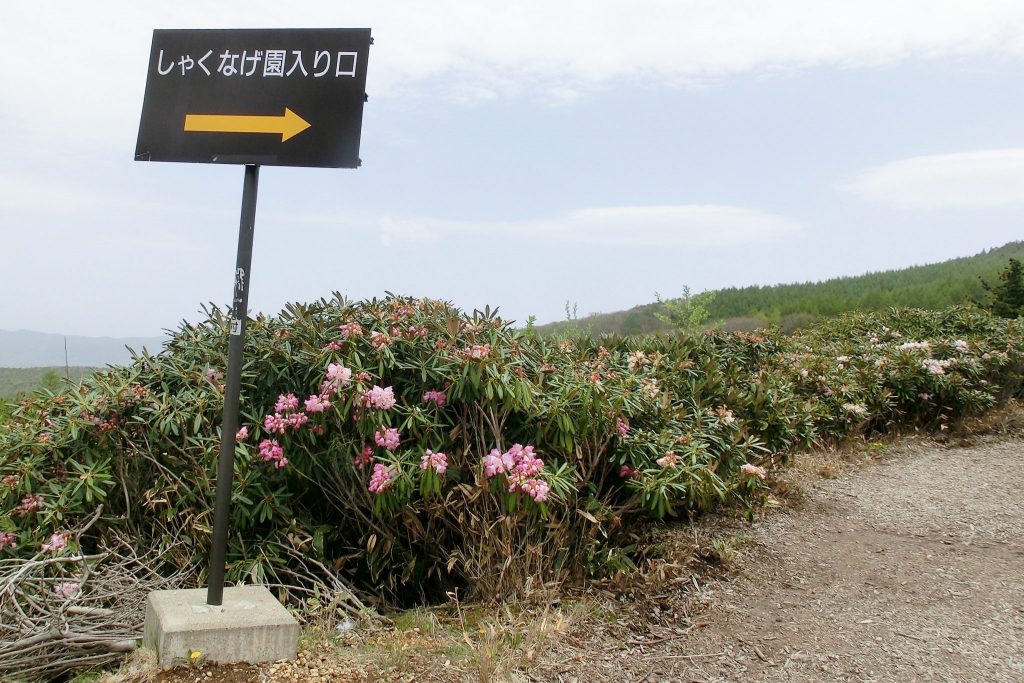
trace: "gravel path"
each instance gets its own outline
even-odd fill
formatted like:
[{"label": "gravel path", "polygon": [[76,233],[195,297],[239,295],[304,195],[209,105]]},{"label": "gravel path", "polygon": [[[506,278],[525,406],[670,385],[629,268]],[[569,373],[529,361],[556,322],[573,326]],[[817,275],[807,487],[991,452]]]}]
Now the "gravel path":
[{"label": "gravel path", "polygon": [[[935,444],[910,444],[881,462],[816,485],[799,512],[773,515],[753,526],[757,548],[736,577],[710,584],[695,598],[700,604],[685,635],[652,647],[624,651],[618,676],[608,675],[607,680],[775,681],[1024,681],[1024,490],[1020,475],[1024,467],[1024,442],[1000,440],[966,448],[948,448]],[[556,679],[593,680],[583,669],[557,674]],[[597,665],[590,674],[607,672]]]}]

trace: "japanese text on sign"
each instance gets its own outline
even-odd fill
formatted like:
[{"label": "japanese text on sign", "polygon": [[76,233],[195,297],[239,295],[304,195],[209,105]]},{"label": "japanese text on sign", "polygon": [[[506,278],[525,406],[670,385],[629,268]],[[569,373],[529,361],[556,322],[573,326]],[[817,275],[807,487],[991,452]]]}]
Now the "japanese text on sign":
[{"label": "japanese text on sign", "polygon": [[160,76],[187,75],[196,68],[208,77],[218,73],[222,76],[261,77],[355,77],[357,72],[358,52],[318,50],[309,51],[274,49],[233,52],[229,50],[220,51],[211,49],[201,56],[165,54],[164,50],[158,51],[157,72]]}]

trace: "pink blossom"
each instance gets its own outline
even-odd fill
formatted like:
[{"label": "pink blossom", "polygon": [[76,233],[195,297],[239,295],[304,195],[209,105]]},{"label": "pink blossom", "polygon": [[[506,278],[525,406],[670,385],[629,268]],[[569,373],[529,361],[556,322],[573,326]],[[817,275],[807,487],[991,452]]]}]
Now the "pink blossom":
[{"label": "pink blossom", "polygon": [[844,411],[860,416],[866,415],[868,411],[866,407],[862,405],[853,403],[844,403],[842,407]]},{"label": "pink blossom", "polygon": [[371,343],[376,349],[381,349],[391,344],[392,340],[390,336],[386,333],[378,331],[373,331],[370,336],[371,338]]},{"label": "pink blossom", "polygon": [[548,497],[550,489],[547,483],[539,479],[528,479],[520,483],[521,490],[529,495],[535,502],[539,503],[545,501]]},{"label": "pink blossom", "polygon": [[338,341],[330,341],[325,347],[325,351],[335,352],[340,351],[342,347]]},{"label": "pink blossom", "polygon": [[331,404],[325,396],[311,395],[305,402],[305,408],[308,413],[320,413],[329,408],[330,408]]},{"label": "pink blossom", "polygon": [[288,424],[287,419],[283,417],[279,412],[274,414],[265,416],[263,425],[265,430],[270,433],[284,434]]},{"label": "pink blossom", "polygon": [[17,548],[16,535],[12,532],[0,532],[0,550],[8,547],[13,549]]},{"label": "pink blossom", "polygon": [[283,414],[296,410],[299,406],[299,399],[294,394],[290,393],[286,395],[283,394],[279,396],[275,405],[275,412]]},{"label": "pink blossom", "polygon": [[517,443],[512,446],[508,451],[501,453],[498,449],[494,449],[484,458],[483,463],[485,475],[490,478],[499,474],[505,474],[508,480],[510,492],[514,492],[522,481],[541,472],[544,465],[544,461],[536,456],[533,446],[529,445],[525,447]]},{"label": "pink blossom", "polygon": [[362,470],[364,466],[369,465],[372,461],[373,448],[369,446],[365,446],[354,458],[353,463],[357,469]]},{"label": "pink blossom", "polygon": [[485,358],[490,355],[491,349],[491,345],[488,343],[483,345],[475,344],[466,348],[461,353],[462,356],[467,359],[477,360]]},{"label": "pink blossom", "polygon": [[244,426],[237,430],[236,435],[236,441],[241,442],[247,440],[249,433],[247,426]]},{"label": "pink blossom", "polygon": [[399,433],[397,428],[386,428],[383,433],[377,430],[374,435],[374,440],[377,445],[385,448],[389,451],[393,451],[399,446],[400,440]]},{"label": "pink blossom", "polygon": [[656,460],[656,464],[663,469],[676,466],[678,462],[678,456],[672,451],[667,451],[663,457]]},{"label": "pink blossom", "polygon": [[929,374],[940,375],[945,374],[945,369],[951,365],[953,361],[947,360],[938,360],[930,358],[922,360],[922,367],[928,370]]},{"label": "pink blossom", "polygon": [[25,516],[32,512],[36,511],[42,508],[43,502],[43,497],[40,495],[30,495],[24,497],[19,505],[14,508],[11,512],[12,516]]},{"label": "pink blossom", "polygon": [[623,437],[627,436],[630,429],[628,422],[622,419],[617,417],[616,420],[616,429],[622,438]]},{"label": "pink blossom", "polygon": [[[488,478],[501,474],[512,468],[515,465],[510,456],[504,455],[497,449],[495,448],[484,458],[483,462],[485,474]],[[506,468],[506,456],[508,463]]]},{"label": "pink blossom", "polygon": [[740,467],[741,473],[745,476],[752,477],[756,477],[763,480],[766,479],[767,472],[764,468],[752,464],[746,463]]},{"label": "pink blossom", "polygon": [[373,388],[365,392],[362,397],[362,402],[364,406],[385,410],[389,410],[395,405],[396,401],[392,387],[382,388],[374,384]]},{"label": "pink blossom", "polygon": [[964,340],[960,339],[955,341],[953,347],[958,353],[965,354],[970,352],[969,344]]},{"label": "pink blossom", "polygon": [[339,386],[345,386],[350,382],[352,375],[352,370],[339,364],[328,364],[326,375],[327,380]]},{"label": "pink blossom", "polygon": [[534,455],[533,446],[529,446],[522,450],[521,454],[515,467],[515,472],[524,477],[531,477],[541,472],[544,466],[544,461]]},{"label": "pink blossom", "polygon": [[372,474],[368,486],[368,490],[372,493],[379,495],[385,492],[389,487],[393,485],[393,480],[397,475],[393,467],[386,466],[380,463],[374,465]]},{"label": "pink blossom", "polygon": [[259,453],[264,461],[273,463],[276,468],[282,468],[289,463],[283,454],[283,449],[276,440],[264,439],[259,446]]},{"label": "pink blossom", "polygon": [[213,383],[216,383],[223,379],[224,375],[223,373],[219,371],[212,368],[207,368],[205,371],[205,376],[207,380]]},{"label": "pink blossom", "polygon": [[350,337],[357,337],[363,334],[363,330],[360,324],[355,322],[340,325],[339,328],[342,338],[347,339]]},{"label": "pink blossom", "polygon": [[53,586],[53,592],[60,597],[69,598],[73,597],[80,591],[80,585],[78,582],[66,581],[57,584]]},{"label": "pink blossom", "polygon": [[41,551],[45,552],[54,551],[58,551],[66,547],[69,537],[69,533],[64,532],[53,533],[49,542],[41,544]]},{"label": "pink blossom", "polygon": [[639,475],[639,471],[636,469],[628,465],[622,465],[619,471],[619,476],[625,479],[635,478]]},{"label": "pink blossom", "polygon": [[303,412],[298,412],[287,416],[285,420],[288,426],[294,429],[297,429],[308,422],[308,415]]},{"label": "pink blossom", "polygon": [[442,452],[435,453],[427,449],[421,459],[420,470],[426,470],[432,467],[438,475],[444,475],[447,468],[447,456]]},{"label": "pink blossom", "polygon": [[8,475],[3,477],[0,481],[5,487],[12,489],[16,487],[20,480],[20,475]]},{"label": "pink blossom", "polygon": [[445,391],[431,390],[424,393],[422,400],[425,402],[434,402],[439,407],[445,405],[446,401],[446,396]]}]

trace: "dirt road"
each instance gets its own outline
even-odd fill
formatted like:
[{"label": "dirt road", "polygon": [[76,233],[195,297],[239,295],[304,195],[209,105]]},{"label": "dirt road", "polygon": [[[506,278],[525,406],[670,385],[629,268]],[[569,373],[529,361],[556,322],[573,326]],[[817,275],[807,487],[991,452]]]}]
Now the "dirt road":
[{"label": "dirt road", "polygon": [[930,443],[905,445],[882,461],[814,485],[800,511],[771,515],[752,527],[753,543],[737,575],[694,592],[688,626],[662,642],[642,647],[624,648],[590,662],[591,666],[549,672],[554,680],[813,681],[1024,681],[1024,441],[997,440],[961,449]]}]

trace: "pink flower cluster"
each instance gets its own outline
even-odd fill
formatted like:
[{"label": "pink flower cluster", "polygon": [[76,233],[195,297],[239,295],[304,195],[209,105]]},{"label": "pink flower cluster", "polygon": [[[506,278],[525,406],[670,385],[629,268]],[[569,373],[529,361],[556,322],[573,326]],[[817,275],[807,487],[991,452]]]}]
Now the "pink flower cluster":
[{"label": "pink flower cluster", "polygon": [[278,413],[287,413],[297,410],[299,406],[299,399],[294,394],[290,393],[286,395],[280,394],[275,404],[275,411]]},{"label": "pink flower cluster", "polygon": [[524,447],[517,443],[504,453],[494,448],[483,460],[484,472],[487,477],[491,478],[500,474],[504,474],[508,482],[508,491],[512,493],[518,490],[528,494],[535,502],[541,502],[547,499],[549,492],[549,487],[544,481],[536,477],[543,472],[544,463],[542,459],[536,457],[533,446]]},{"label": "pink flower cluster", "polygon": [[276,440],[266,439],[259,444],[259,454],[265,462],[272,462],[276,468],[280,469],[287,465],[288,461],[284,456],[283,449]]},{"label": "pink flower cluster", "polygon": [[378,331],[373,331],[370,336],[371,340],[371,343],[375,348],[380,349],[390,345],[392,341],[391,337],[386,333]]},{"label": "pink flower cluster", "polygon": [[400,443],[399,433],[397,428],[388,428],[381,431],[376,431],[374,435],[374,440],[377,445],[383,447],[387,450],[392,452],[397,449]]},{"label": "pink flower cluster", "polygon": [[368,490],[372,493],[379,495],[383,493],[394,484],[393,480],[398,475],[394,468],[377,462],[374,467],[368,486]]},{"label": "pink flower cluster", "polygon": [[264,427],[267,432],[283,435],[288,428],[297,429],[308,422],[308,415],[302,412],[292,413],[293,414],[284,415],[277,413],[265,416],[264,421]]},{"label": "pink flower cluster", "polygon": [[491,345],[487,343],[482,345],[478,344],[475,344],[462,350],[460,354],[464,358],[472,360],[479,360],[485,358],[491,354]]},{"label": "pink flower cluster", "polygon": [[297,429],[308,422],[308,414],[298,410],[300,401],[293,393],[279,395],[275,405],[275,414],[265,415],[263,427],[268,432],[283,435],[288,428]]},{"label": "pink flower cluster", "polygon": [[50,541],[41,545],[41,551],[45,552],[58,551],[66,547],[69,537],[69,533],[65,532],[60,532],[52,534]]},{"label": "pink flower cluster", "polygon": [[216,383],[223,379],[224,375],[223,372],[221,372],[212,368],[207,368],[205,371],[205,378],[212,383]]},{"label": "pink flower cluster", "polygon": [[434,402],[439,408],[446,404],[446,395],[445,391],[431,390],[424,393],[422,399],[425,402]]},{"label": "pink flower cluster", "polygon": [[3,477],[0,481],[5,487],[12,489],[19,483],[20,479],[20,475],[8,475]]},{"label": "pink flower cluster", "polygon": [[447,469],[447,457],[445,453],[441,452],[434,453],[429,449],[427,449],[421,459],[420,466],[420,470],[426,470],[431,467],[439,476],[444,475]]},{"label": "pink flower cluster", "polygon": [[628,479],[639,477],[640,471],[628,465],[622,465],[619,471],[619,475],[621,478]]},{"label": "pink flower cluster", "polygon": [[363,330],[360,324],[355,322],[340,325],[339,328],[342,339],[347,339],[351,337],[357,337],[362,335]]},{"label": "pink flower cluster", "polygon": [[954,343],[954,350],[959,353],[964,354],[969,353],[970,349],[969,344],[964,340],[956,340]]},{"label": "pink flower cluster", "polygon": [[326,381],[335,387],[335,391],[339,388],[346,385],[350,382],[352,375],[352,370],[341,365],[332,363],[327,366],[326,377]]},{"label": "pink flower cluster", "polygon": [[13,532],[0,532],[0,550],[8,547],[13,549],[17,547],[16,536]]},{"label": "pink flower cluster", "polygon": [[920,342],[907,342],[899,345],[896,348],[901,351],[912,350],[924,350],[926,351],[930,349],[930,343],[926,341]]},{"label": "pink flower cluster", "polygon": [[663,468],[675,467],[678,463],[678,455],[673,451],[667,451],[663,457],[656,460],[656,464],[660,467]]},{"label": "pink flower cluster", "polygon": [[312,395],[305,401],[304,405],[307,413],[319,413],[323,412],[328,408],[330,408],[331,404],[327,397],[322,395]]},{"label": "pink flower cluster", "polygon": [[384,410],[389,410],[395,405],[396,401],[392,387],[381,388],[380,386],[374,385],[371,389],[366,391],[363,395],[361,401],[363,406],[373,408]]},{"label": "pink flower cluster", "polygon": [[14,508],[11,512],[11,516],[25,516],[42,508],[43,503],[43,499],[41,495],[30,495],[24,497],[19,505]]},{"label": "pink flower cluster", "polygon": [[367,465],[372,463],[373,448],[369,446],[365,446],[353,459],[353,464],[357,469],[362,470]]},{"label": "pink flower cluster", "polygon": [[929,374],[940,375],[945,374],[945,369],[952,364],[952,360],[938,360],[929,358],[922,361],[922,367],[928,370]]},{"label": "pink flower cluster", "polygon": [[616,429],[620,436],[624,437],[628,435],[630,428],[628,422],[622,419],[617,417],[616,420]]},{"label": "pink flower cluster", "polygon": [[844,411],[860,416],[866,415],[868,411],[866,407],[860,404],[850,403],[844,403],[842,407]]}]

